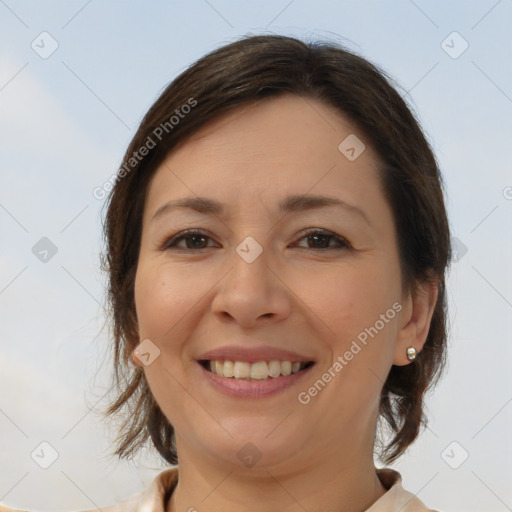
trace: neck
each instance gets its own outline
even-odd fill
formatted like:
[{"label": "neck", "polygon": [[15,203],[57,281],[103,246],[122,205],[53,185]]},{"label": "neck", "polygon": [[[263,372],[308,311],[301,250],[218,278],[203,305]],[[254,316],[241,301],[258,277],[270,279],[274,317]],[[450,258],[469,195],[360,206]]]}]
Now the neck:
[{"label": "neck", "polygon": [[363,512],[382,496],[386,491],[378,479],[374,465],[372,452],[362,452],[361,447],[348,445],[334,455],[332,450],[327,449],[322,453],[297,455],[297,459],[290,463],[258,468],[258,464],[249,470],[231,466],[205,457],[198,458],[186,453],[180,457],[179,472],[179,481],[169,503],[168,512],[189,512],[205,510],[212,512],[231,512],[243,510],[254,512],[268,512],[268,510],[279,510],[283,512]]}]

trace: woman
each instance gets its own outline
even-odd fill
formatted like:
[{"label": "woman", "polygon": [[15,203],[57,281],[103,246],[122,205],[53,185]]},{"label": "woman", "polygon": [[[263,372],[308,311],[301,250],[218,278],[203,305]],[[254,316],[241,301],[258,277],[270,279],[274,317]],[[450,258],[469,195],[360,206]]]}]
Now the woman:
[{"label": "woman", "polygon": [[423,395],[439,378],[445,361],[446,327],[445,271],[450,257],[450,238],[439,170],[428,143],[406,104],[380,71],[365,60],[332,44],[303,42],[283,36],[249,36],[205,56],[174,80],[147,113],[128,149],[109,201],[105,229],[107,248],[105,264],[110,280],[109,294],[114,326],[116,375],[119,392],[107,413],[125,413],[115,454],[129,458],[149,440],[168,463],[180,465],[161,472],[147,490],[103,511],[275,511],[414,512],[431,510],[402,487],[400,474],[388,468],[375,469],[373,452],[381,445],[380,455],[387,464],[397,459],[416,440],[423,422]]}]

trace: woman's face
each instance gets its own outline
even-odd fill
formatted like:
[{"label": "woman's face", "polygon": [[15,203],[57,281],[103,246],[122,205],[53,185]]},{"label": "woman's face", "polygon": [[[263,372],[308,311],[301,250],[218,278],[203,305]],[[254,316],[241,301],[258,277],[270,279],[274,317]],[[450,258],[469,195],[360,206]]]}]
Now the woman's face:
[{"label": "woman's face", "polygon": [[154,397],[176,432],[179,453],[247,467],[280,468],[284,464],[299,469],[303,463],[340,455],[349,459],[353,450],[367,449],[371,453],[380,392],[392,364],[406,364],[405,349],[397,340],[411,310],[410,296],[403,296],[393,217],[376,174],[377,158],[362,133],[330,107],[311,99],[286,96],[239,109],[203,128],[171,154],[154,174],[146,199],[141,245],[135,287],[135,298],[140,340],[146,340],[137,351]]}]

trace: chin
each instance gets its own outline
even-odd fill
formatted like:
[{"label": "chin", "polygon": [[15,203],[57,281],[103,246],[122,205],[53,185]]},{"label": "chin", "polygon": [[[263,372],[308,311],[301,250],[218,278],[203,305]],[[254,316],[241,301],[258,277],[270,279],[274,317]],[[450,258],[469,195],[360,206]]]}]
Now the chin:
[{"label": "chin", "polygon": [[216,429],[207,436],[202,432],[203,439],[201,443],[212,455],[215,460],[222,461],[229,466],[235,466],[241,469],[245,468],[254,472],[258,470],[269,469],[284,464],[297,457],[299,447],[303,445],[306,440],[299,438],[289,431],[289,427],[280,429],[278,425],[282,418],[278,421],[267,419],[242,418],[234,419],[228,422],[223,422],[223,426],[227,432]]}]

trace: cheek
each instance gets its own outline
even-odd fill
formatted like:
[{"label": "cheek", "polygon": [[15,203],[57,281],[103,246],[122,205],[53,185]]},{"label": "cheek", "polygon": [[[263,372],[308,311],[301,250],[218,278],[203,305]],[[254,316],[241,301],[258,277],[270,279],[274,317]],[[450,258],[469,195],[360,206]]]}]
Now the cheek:
[{"label": "cheek", "polygon": [[187,315],[194,303],[193,287],[189,284],[174,271],[164,265],[154,265],[145,261],[137,270],[134,289],[135,301],[141,341],[145,339],[149,339],[156,344],[160,352],[151,364],[144,367],[145,375],[152,393],[157,402],[166,416],[174,424],[180,425],[180,415],[176,416],[176,411],[188,408],[187,404],[183,402],[183,397],[182,389],[179,383],[184,381],[184,370],[181,358],[182,347],[187,337],[189,317]]},{"label": "cheek", "polygon": [[364,329],[373,325],[400,297],[400,281],[395,263],[390,259],[385,261],[378,257],[368,256],[355,264],[343,264],[337,269],[331,267],[323,273],[311,273],[311,277],[307,280],[302,279],[295,282],[303,282],[299,289],[293,289],[308,306],[325,327],[326,338],[333,348],[342,349],[344,345],[358,335]]},{"label": "cheek", "polygon": [[[392,363],[393,347],[397,332],[397,315],[393,305],[400,296],[400,280],[396,281],[395,268],[391,258],[383,262],[378,255],[368,256],[353,264],[344,264],[335,269],[331,267],[325,270],[325,275],[316,274],[308,279],[298,293],[318,319],[315,323],[315,342],[324,343],[330,358],[322,362],[317,372],[304,386],[302,390],[311,400],[310,406],[330,424],[339,429],[340,423],[353,423],[354,429],[359,421],[371,421],[378,407],[380,390]],[[385,315],[386,323],[380,318]]]},{"label": "cheek", "polygon": [[173,328],[192,306],[191,288],[186,281],[168,267],[143,265],[137,271],[135,282],[135,302],[141,339],[146,338],[160,340],[164,334]]}]

